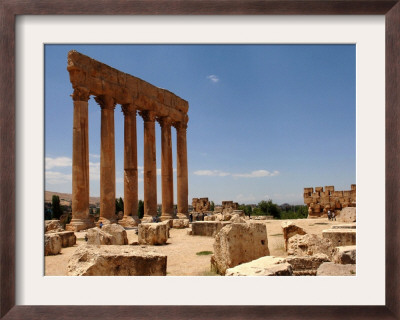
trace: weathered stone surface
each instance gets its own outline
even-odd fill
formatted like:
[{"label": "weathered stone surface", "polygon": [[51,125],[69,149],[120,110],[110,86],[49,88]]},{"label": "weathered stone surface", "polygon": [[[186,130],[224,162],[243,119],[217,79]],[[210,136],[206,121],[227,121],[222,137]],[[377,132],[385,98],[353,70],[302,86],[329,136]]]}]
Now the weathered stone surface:
[{"label": "weathered stone surface", "polygon": [[110,245],[117,244],[114,242],[116,242],[115,238],[110,234],[97,227],[89,229],[88,228],[87,235],[88,239],[87,244],[92,245]]},{"label": "weathered stone surface", "polygon": [[317,276],[355,276],[356,274],[356,265],[354,264],[336,264],[333,262],[328,262],[321,264],[317,271]]},{"label": "weathered stone surface", "polygon": [[209,198],[193,198],[192,201],[193,212],[205,212],[210,210],[210,203],[208,199]]},{"label": "weathered stone surface", "polygon": [[52,255],[56,255],[60,253],[61,251],[62,244],[62,240],[60,236],[54,233],[44,234],[44,254],[45,256]]},{"label": "weathered stone surface", "polygon": [[187,235],[192,235],[192,229],[188,229],[187,231]]},{"label": "weathered stone surface", "polygon": [[138,227],[138,241],[140,244],[159,245],[164,244],[167,242],[169,234],[169,228],[168,223],[141,223]]},{"label": "weathered stone surface", "polygon": [[334,251],[333,258],[333,262],[337,263],[338,264],[356,264],[356,247],[355,245],[353,246],[346,246],[336,247]]},{"label": "weathered stone surface", "polygon": [[244,263],[232,268],[227,269],[225,275],[228,276],[292,276],[292,267],[289,263],[285,262],[284,258],[275,257],[271,256],[265,256],[250,262]]},{"label": "weathered stone surface", "polygon": [[192,223],[192,235],[197,236],[206,236],[213,237],[225,226],[231,223],[230,221],[224,222],[226,221],[197,221]]},{"label": "weathered stone surface", "polygon": [[242,217],[238,215],[240,214],[233,214],[232,218],[230,220],[231,223],[246,223],[246,220]]},{"label": "weathered stone surface", "polygon": [[352,223],[350,224],[334,225],[330,228],[335,229],[356,229],[356,224],[354,223]]},{"label": "weathered stone surface", "polygon": [[347,207],[343,209],[342,209],[338,215],[337,216],[337,221],[346,222],[356,222],[356,207]]},{"label": "weathered stone surface", "polygon": [[173,219],[172,222],[172,228],[180,229],[184,228],[188,228],[189,226],[189,219]]},{"label": "weathered stone surface", "polygon": [[95,246],[87,245],[78,247],[73,256],[70,258],[67,269],[70,276],[166,276],[167,256],[145,250],[136,246]]},{"label": "weathered stone surface", "polygon": [[245,214],[243,210],[233,210],[232,214],[234,215],[237,214],[241,217],[245,217]]},{"label": "weathered stone surface", "polygon": [[44,225],[44,229],[45,233],[49,233],[56,232],[64,231],[64,230],[61,225],[60,220],[45,220]]},{"label": "weathered stone surface", "polygon": [[293,275],[299,276],[302,275],[310,275],[314,276],[317,272],[317,270],[322,263],[327,262],[331,262],[327,255],[320,253],[310,256],[290,256],[285,259],[286,262],[290,264],[293,270]]},{"label": "weathered stone surface", "polygon": [[103,226],[102,231],[107,233],[113,236],[115,240],[116,241],[111,244],[118,245],[124,245],[128,244],[128,240],[126,231],[123,227],[117,224],[109,224]]},{"label": "weathered stone surface", "polygon": [[70,247],[76,244],[76,237],[74,232],[72,231],[62,231],[60,232],[54,233],[60,236],[62,243],[62,247]]},{"label": "weathered stone surface", "polygon": [[328,230],[323,230],[322,235],[324,239],[330,240],[330,243],[331,241],[333,247],[344,246],[355,245],[356,243],[356,229],[326,229]]},{"label": "weathered stone surface", "polygon": [[287,251],[288,255],[301,256],[311,256],[320,253],[327,254],[328,258],[332,258],[333,250],[332,243],[327,239],[322,238],[314,234],[307,234],[303,235],[296,235],[288,239],[288,249]]},{"label": "weathered stone surface", "polygon": [[229,224],[220,230],[215,237],[214,248],[214,253],[211,258],[212,267],[220,274],[225,274],[226,269],[231,268],[243,263],[251,261],[260,257],[270,255],[268,245],[267,230],[265,224],[252,224],[242,223],[238,224],[234,224]]},{"label": "weathered stone surface", "polygon": [[281,225],[283,233],[283,235],[285,243],[285,250],[287,250],[287,247],[288,239],[292,237],[297,234],[302,235],[306,234],[305,230],[302,228],[296,225],[295,224],[293,221],[286,221],[288,222],[283,222]]},{"label": "weathered stone surface", "polygon": [[136,216],[124,216],[121,220],[117,221],[119,222],[117,223],[125,228],[131,228],[135,227],[140,223],[140,219]]}]

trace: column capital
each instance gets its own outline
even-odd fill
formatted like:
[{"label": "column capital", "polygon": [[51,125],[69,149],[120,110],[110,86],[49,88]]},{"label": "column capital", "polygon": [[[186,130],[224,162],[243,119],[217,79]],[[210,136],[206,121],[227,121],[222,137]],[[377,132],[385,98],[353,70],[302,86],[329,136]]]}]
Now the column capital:
[{"label": "column capital", "polygon": [[187,123],[183,122],[174,122],[173,125],[176,129],[178,131],[184,131],[182,130],[186,131],[187,127]]},{"label": "column capital", "polygon": [[112,96],[108,95],[99,95],[101,96],[97,96],[94,98],[95,100],[99,105],[102,109],[115,109],[116,104],[115,100]]},{"label": "column capital", "polygon": [[90,92],[88,88],[84,87],[74,87],[74,91],[72,95],[71,96],[74,101],[88,101],[90,97]]},{"label": "column capital", "polygon": [[171,127],[171,126],[173,122],[171,118],[167,116],[163,117],[158,117],[157,120],[159,123],[161,127],[167,126],[165,127]]},{"label": "column capital", "polygon": [[139,114],[143,119],[146,122],[154,122],[156,118],[156,116],[155,112],[147,110],[142,110],[144,111],[140,111]]},{"label": "column capital", "polygon": [[135,114],[136,116],[136,109],[134,105],[135,104],[129,103],[127,104],[123,104],[121,107],[121,109],[124,115],[125,116],[129,114]]}]

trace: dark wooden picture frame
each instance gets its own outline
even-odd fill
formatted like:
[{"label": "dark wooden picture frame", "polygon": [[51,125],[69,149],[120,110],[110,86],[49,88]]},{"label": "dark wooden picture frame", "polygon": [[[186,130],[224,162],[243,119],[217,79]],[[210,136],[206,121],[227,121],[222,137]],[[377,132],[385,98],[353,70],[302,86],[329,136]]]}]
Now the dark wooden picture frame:
[{"label": "dark wooden picture frame", "polygon": [[[400,159],[400,0],[204,0],[142,0],[138,1],[120,0],[31,0],[0,0],[0,170],[0,318],[5,320],[20,319],[206,319],[400,319],[400,173],[399,169]],[[15,306],[15,239],[16,235],[15,216],[15,147],[15,41],[15,24],[17,15],[51,15],[57,15],[239,15],[296,15],[385,15],[386,21],[386,205],[386,302],[384,306],[138,306]]]}]

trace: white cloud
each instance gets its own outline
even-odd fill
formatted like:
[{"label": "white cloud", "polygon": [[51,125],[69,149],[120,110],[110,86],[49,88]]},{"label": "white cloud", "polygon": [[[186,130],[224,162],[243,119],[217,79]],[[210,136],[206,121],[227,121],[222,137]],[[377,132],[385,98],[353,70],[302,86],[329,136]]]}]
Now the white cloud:
[{"label": "white cloud", "polygon": [[195,175],[204,176],[227,176],[231,174],[229,173],[217,170],[199,170],[194,172]]},{"label": "white cloud", "polygon": [[49,170],[55,167],[71,167],[72,165],[72,159],[68,157],[59,157],[55,158],[47,157],[45,159],[45,164],[46,170]]},{"label": "white cloud", "polygon": [[89,155],[90,157],[100,159],[100,155],[96,154],[94,154],[90,153]]},{"label": "white cloud", "polygon": [[90,180],[99,181],[100,179],[100,162],[89,162],[89,178]]},{"label": "white cloud", "polygon": [[220,78],[219,80],[218,76],[211,74],[213,75],[208,75],[207,78],[208,79],[212,82],[215,83],[219,82]]},{"label": "white cloud", "polygon": [[65,174],[60,172],[50,171],[46,171],[45,174],[46,180],[46,184],[60,184],[67,183],[72,181],[72,174]]},{"label": "white cloud", "polygon": [[277,171],[270,172],[266,170],[258,170],[254,171],[250,172],[252,173],[236,174],[231,174],[235,177],[254,178],[270,176],[275,176],[279,174],[279,172]]}]

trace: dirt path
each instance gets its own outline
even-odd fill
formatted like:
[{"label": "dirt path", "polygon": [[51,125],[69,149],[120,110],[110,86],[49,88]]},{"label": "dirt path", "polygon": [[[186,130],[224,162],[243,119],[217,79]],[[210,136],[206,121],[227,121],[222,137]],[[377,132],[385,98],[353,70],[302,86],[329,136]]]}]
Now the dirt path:
[{"label": "dirt path", "polygon": [[[167,276],[199,276],[214,275],[210,270],[210,255],[196,255],[196,253],[203,251],[213,251],[214,238],[198,236],[191,236],[187,235],[187,229],[171,229],[167,245],[159,246],[146,246],[153,251],[167,255]],[[85,245],[84,236],[84,232],[76,233],[77,239],[77,244],[73,247],[63,248],[60,255],[45,257],[45,276],[60,276],[67,275],[67,266],[69,258],[72,256],[78,246]],[[270,250],[270,254],[276,256],[285,256],[283,235],[281,227],[282,222],[289,220],[269,220],[256,222],[266,224],[268,235],[268,245]],[[301,219],[295,220],[297,225],[304,228],[307,233],[316,234],[322,234],[323,230],[328,229],[333,225],[340,224],[344,224],[336,221],[331,222],[326,219]],[[137,242],[137,236],[134,230],[127,230],[129,243]]]}]

